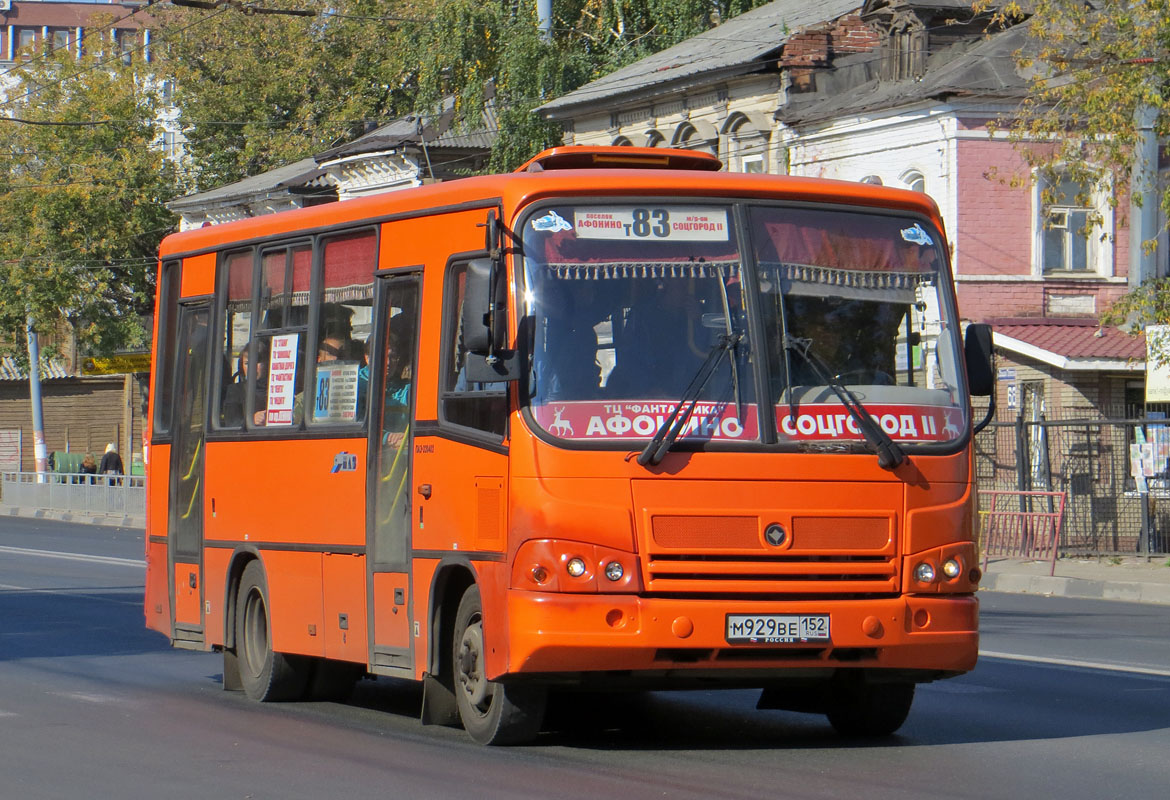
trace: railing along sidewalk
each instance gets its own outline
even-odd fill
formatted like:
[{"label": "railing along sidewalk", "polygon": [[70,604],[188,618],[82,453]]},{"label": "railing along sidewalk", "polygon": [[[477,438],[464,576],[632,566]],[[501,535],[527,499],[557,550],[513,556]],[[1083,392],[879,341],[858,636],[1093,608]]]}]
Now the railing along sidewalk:
[{"label": "railing along sidewalk", "polygon": [[145,516],[145,478],[141,476],[43,472],[0,472],[0,501],[9,506],[93,514],[118,514],[132,516]]},{"label": "railing along sidewalk", "polygon": [[1027,558],[1039,561],[1049,561],[1050,575],[1054,575],[1062,528],[1066,496],[1064,492],[1034,491],[984,490],[979,492],[981,525],[980,540],[984,572],[987,570],[989,556],[996,555]]}]

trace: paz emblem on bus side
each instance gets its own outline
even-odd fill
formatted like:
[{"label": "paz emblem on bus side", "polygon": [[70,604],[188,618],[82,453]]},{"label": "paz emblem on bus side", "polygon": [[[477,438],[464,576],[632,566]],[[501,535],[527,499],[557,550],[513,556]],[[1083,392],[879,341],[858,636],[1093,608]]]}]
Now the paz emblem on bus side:
[{"label": "paz emblem on bus side", "polygon": [[331,473],[335,473],[343,471],[357,471],[357,459],[356,454],[352,454],[344,451],[336,454]]}]

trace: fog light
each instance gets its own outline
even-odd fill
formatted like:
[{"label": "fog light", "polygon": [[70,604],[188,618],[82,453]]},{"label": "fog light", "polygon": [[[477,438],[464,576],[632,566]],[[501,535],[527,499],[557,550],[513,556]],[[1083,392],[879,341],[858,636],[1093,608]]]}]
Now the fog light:
[{"label": "fog light", "polygon": [[567,562],[566,567],[568,574],[573,577],[581,577],[586,572],[586,566],[584,561],[579,557],[574,557]]},{"label": "fog light", "polygon": [[962,566],[958,560],[952,558],[945,561],[942,566],[942,573],[949,579],[953,579],[959,576],[962,572]]},{"label": "fog light", "polygon": [[533,567],[531,574],[534,581],[538,584],[542,584],[546,583],[549,577],[549,574],[546,568],[542,566]]},{"label": "fog light", "polygon": [[915,568],[913,574],[916,581],[923,583],[932,583],[935,579],[935,569],[929,562],[921,562]]},{"label": "fog light", "polygon": [[610,561],[605,566],[604,573],[607,578],[612,581],[617,581],[621,579],[624,573],[624,569],[621,563],[617,561]]}]

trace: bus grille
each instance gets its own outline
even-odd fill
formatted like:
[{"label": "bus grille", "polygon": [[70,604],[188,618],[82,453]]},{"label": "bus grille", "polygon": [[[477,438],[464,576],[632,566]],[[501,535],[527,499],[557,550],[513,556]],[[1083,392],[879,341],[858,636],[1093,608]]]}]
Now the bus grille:
[{"label": "bus grille", "polygon": [[764,598],[891,596],[898,594],[900,587],[899,565],[890,517],[793,517],[786,526],[792,539],[781,548],[767,545],[762,534],[759,516],[655,516],[651,520],[649,541],[645,542],[643,565],[646,591],[650,594],[680,596],[753,596]]}]

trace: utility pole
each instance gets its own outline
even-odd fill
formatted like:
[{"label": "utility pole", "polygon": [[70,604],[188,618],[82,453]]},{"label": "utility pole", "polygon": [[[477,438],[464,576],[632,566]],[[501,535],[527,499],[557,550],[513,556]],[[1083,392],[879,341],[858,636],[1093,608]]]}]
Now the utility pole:
[{"label": "utility pole", "polygon": [[538,27],[541,32],[541,38],[546,42],[552,41],[552,0],[537,0],[537,7]]},{"label": "utility pole", "polygon": [[33,317],[30,313],[27,317],[27,336],[29,359],[29,380],[34,442],[35,469],[38,474],[38,482],[44,482],[47,469],[47,454],[45,442],[40,379],[39,356],[39,345]]}]

